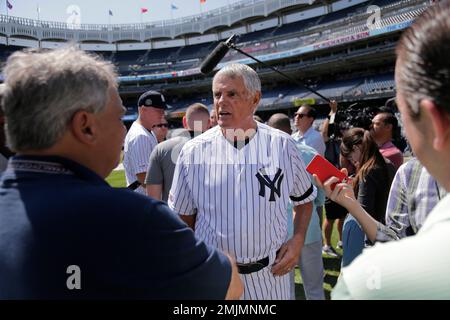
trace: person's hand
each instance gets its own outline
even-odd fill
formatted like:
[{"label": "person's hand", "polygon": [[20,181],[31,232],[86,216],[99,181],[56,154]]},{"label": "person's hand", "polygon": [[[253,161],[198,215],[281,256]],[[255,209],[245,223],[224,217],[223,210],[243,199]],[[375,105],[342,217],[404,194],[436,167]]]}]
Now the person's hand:
[{"label": "person's hand", "polygon": [[294,269],[298,262],[301,252],[302,247],[302,243],[295,238],[291,238],[281,246],[278,252],[275,260],[271,270],[274,276],[282,276],[288,273]]},{"label": "person's hand", "polygon": [[[354,194],[353,187],[351,183],[344,182],[336,183],[340,180],[336,177],[332,177],[328,179],[323,183],[318,179],[317,175],[313,175],[317,186],[325,190],[325,195],[333,201],[348,209],[356,200],[356,198]],[[340,170],[347,175],[347,170],[345,168]]]},{"label": "person's hand", "polygon": [[330,108],[331,108],[330,115],[333,114],[335,114],[337,111],[338,105],[336,100],[331,100],[329,104]]}]

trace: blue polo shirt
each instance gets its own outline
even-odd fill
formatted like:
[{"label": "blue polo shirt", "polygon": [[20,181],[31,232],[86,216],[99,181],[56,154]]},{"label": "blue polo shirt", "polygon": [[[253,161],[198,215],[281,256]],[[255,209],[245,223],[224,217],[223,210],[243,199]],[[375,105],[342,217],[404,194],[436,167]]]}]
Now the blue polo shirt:
[{"label": "blue polo shirt", "polygon": [[[231,264],[226,256],[196,239],[193,232],[165,204],[125,189],[112,188],[100,177],[92,171],[70,160],[59,157],[16,156],[10,159],[7,169],[0,180],[0,299],[202,299],[224,299],[231,279]],[[77,282],[72,278],[75,274],[71,266],[79,267],[80,290],[67,284]]]},{"label": "blue polo shirt", "polygon": [[[314,199],[311,218],[306,232],[304,245],[308,245],[321,240],[322,236],[320,222],[318,214],[316,214],[316,208],[319,206],[323,206],[325,198],[324,190],[320,188],[317,188],[317,197]],[[318,154],[316,150],[306,145],[297,142],[296,145],[302,158],[306,167],[314,156]],[[293,234],[293,206],[290,200],[287,210],[288,226],[288,238],[291,238]],[[309,174],[312,184],[315,184],[311,175]]]}]

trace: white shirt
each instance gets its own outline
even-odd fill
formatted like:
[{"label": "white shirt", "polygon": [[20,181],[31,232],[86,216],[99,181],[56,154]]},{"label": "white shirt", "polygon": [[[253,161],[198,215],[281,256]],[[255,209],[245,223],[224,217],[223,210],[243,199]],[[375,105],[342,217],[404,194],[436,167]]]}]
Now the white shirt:
[{"label": "white shirt", "polygon": [[450,299],[450,252],[447,247],[450,240],[450,194],[449,194],[439,202],[426,219],[424,224],[417,234],[397,241],[392,241],[385,243],[378,243],[372,248],[364,250],[362,254],[355,259],[352,264],[342,270],[341,277],[332,294],[333,299]]},{"label": "white shirt", "polygon": [[219,126],[213,128],[185,144],[178,159],[168,203],[170,208],[183,215],[191,215],[197,213],[195,231],[198,238],[215,247],[232,254],[238,262],[245,263],[252,262],[269,256],[272,263],[276,252],[287,237],[287,220],[286,211],[290,196],[299,197],[305,195],[304,200],[294,201],[294,205],[310,202],[316,197],[316,192],[305,170],[305,166],[291,137],[280,131],[258,123],[258,131],[248,144],[239,150],[226,140]]},{"label": "white shirt", "polygon": [[[131,184],[137,180],[136,174],[142,173],[146,173],[149,161],[149,158],[152,151],[157,144],[157,141],[154,135],[140,124],[134,121],[125,138],[123,166],[124,166],[127,185]],[[136,192],[146,195],[146,190],[141,186],[136,189]]]},{"label": "white shirt", "polygon": [[312,127],[310,127],[305,133],[303,136],[299,131],[295,132],[292,136],[297,142],[302,144],[307,145],[315,149],[320,155],[324,156],[325,151],[326,147],[321,134],[316,130]]}]

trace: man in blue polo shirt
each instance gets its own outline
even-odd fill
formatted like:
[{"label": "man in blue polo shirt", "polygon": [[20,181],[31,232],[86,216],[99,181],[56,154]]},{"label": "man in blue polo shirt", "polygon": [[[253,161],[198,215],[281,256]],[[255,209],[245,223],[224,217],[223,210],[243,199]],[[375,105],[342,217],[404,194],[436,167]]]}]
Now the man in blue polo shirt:
[{"label": "man in blue polo shirt", "polygon": [[[322,239],[319,216],[315,214],[313,214],[309,223],[304,242],[304,244],[298,264],[302,278],[305,295],[308,300],[325,300],[323,285],[324,272],[322,256]],[[292,131],[290,121],[287,115],[280,113],[276,113],[271,116],[267,123],[270,126],[291,135]],[[314,156],[318,154],[316,150],[311,147],[297,142],[297,148],[306,166],[312,160]],[[293,231],[293,210],[292,203],[290,203],[287,210],[288,224],[288,238],[292,237]],[[313,202],[313,212],[315,212],[316,208],[324,204],[325,197],[323,189],[318,189],[316,197]],[[291,287],[291,299],[295,300],[295,272],[294,269],[291,273],[290,283]]]},{"label": "man in blue polo shirt", "polygon": [[16,52],[8,59],[4,72],[6,80],[3,100],[7,127],[6,133],[9,145],[18,154],[9,160],[7,168],[0,181],[0,299],[134,299],[208,299],[239,298],[243,289],[235,266],[229,257],[196,239],[193,232],[164,204],[128,190],[112,188],[103,180],[117,164],[125,134],[125,128],[121,120],[125,110],[117,91],[116,74],[111,63],[101,60],[73,47],[50,51]]}]

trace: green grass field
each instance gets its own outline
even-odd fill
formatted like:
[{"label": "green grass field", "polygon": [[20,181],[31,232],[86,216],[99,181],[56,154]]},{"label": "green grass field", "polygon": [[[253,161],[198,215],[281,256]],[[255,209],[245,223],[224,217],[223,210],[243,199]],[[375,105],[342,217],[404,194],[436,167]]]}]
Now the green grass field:
[{"label": "green grass field", "polygon": [[[341,259],[337,258],[329,257],[324,255],[323,257],[325,273],[324,283],[324,287],[326,298],[329,299],[332,288],[335,286],[340,270]],[[105,179],[111,186],[116,187],[125,187],[126,185],[124,171],[122,170],[115,170]],[[299,300],[304,300],[305,298],[302,282],[298,266],[295,271],[296,299]],[[332,244],[335,248],[338,241],[338,235],[335,224],[332,236]],[[337,252],[342,255],[342,250],[338,249],[337,248]]]},{"label": "green grass field", "polygon": [[111,186],[116,187],[126,187],[126,182],[125,177],[124,170],[114,170],[106,179],[106,180]]}]

